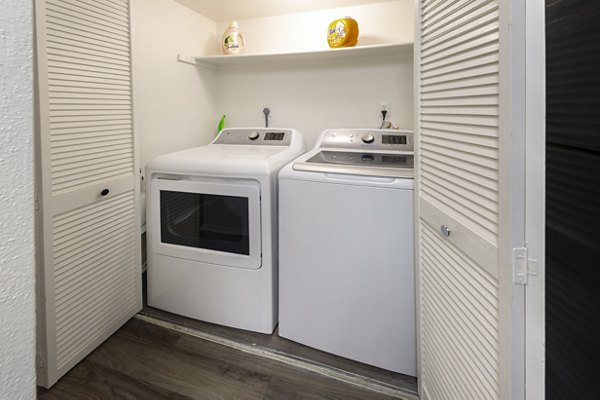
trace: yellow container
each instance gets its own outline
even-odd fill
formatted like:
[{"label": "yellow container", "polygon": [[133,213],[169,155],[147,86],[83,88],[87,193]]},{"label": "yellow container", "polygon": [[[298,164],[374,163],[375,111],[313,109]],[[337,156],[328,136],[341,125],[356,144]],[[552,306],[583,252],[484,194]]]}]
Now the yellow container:
[{"label": "yellow container", "polygon": [[328,43],[331,48],[346,47],[350,47],[355,46],[358,40],[359,31],[357,21],[349,17],[344,17],[344,18],[335,20],[329,25],[328,32]]}]

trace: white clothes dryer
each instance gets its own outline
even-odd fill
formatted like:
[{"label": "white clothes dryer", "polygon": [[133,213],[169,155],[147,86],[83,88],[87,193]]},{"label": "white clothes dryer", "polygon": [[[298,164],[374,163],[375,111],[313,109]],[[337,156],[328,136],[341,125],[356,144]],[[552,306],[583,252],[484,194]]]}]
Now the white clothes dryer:
[{"label": "white clothes dryer", "polygon": [[279,230],[280,259],[279,264],[279,335],[303,344],[341,356],[411,376],[416,376],[416,351],[413,194],[413,136],[411,131],[364,130],[327,130],[322,133],[315,148],[284,167],[279,174],[279,199],[280,203]]},{"label": "white clothes dryer", "polygon": [[264,333],[272,333],[277,321],[277,174],[281,167],[304,151],[303,137],[297,130],[270,128],[239,128],[222,130],[211,144],[158,157],[147,165],[148,304],[153,307],[203,321]]}]

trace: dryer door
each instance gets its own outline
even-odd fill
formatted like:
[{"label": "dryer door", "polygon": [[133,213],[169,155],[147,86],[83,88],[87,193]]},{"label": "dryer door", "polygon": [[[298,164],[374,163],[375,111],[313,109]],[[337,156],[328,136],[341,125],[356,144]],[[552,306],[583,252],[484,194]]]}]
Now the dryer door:
[{"label": "dryer door", "polygon": [[160,254],[223,266],[235,267],[247,269],[257,269],[261,268],[260,187],[258,182],[250,180],[225,179],[217,180],[208,179],[202,180],[153,178],[151,184],[150,210],[152,221],[151,238],[152,242],[150,250]]}]

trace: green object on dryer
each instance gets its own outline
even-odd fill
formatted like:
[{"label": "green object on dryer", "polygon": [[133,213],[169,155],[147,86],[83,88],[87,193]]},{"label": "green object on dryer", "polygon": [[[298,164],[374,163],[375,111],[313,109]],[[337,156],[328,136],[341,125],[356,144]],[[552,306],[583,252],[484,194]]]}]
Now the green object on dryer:
[{"label": "green object on dryer", "polygon": [[218,125],[217,134],[223,129],[225,121],[225,115],[222,115],[222,116]]}]

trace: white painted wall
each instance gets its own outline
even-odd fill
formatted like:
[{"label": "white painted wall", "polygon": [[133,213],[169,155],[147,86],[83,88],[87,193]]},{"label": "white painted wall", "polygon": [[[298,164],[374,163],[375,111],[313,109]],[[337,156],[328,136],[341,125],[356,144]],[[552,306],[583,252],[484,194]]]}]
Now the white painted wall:
[{"label": "white painted wall", "polygon": [[263,108],[267,107],[271,110],[269,126],[290,127],[297,129],[303,133],[307,146],[312,147],[319,133],[324,129],[340,127],[357,128],[378,128],[381,122],[379,102],[389,103],[388,119],[401,128],[413,129],[413,68],[412,55],[392,59],[360,59],[350,63],[334,60],[303,65],[277,64],[228,69],[219,72],[218,89],[216,96],[218,114],[226,114],[226,126],[264,126]]},{"label": "white painted wall", "polygon": [[[388,119],[401,128],[413,129],[413,57],[395,57],[391,54],[384,58],[354,60],[350,62],[330,60],[326,62],[291,64],[265,64],[223,69],[218,72],[218,89],[215,94],[218,114],[227,115],[227,126],[248,126],[264,124],[263,107],[271,108],[271,126],[290,127],[298,129],[304,134],[307,145],[312,147],[319,132],[327,128],[342,127],[380,127],[380,102],[390,103]],[[396,0],[387,2],[262,18],[247,19],[238,21],[241,30],[245,37],[247,54],[292,52],[328,49],[326,37],[327,27],[332,20],[348,15],[358,20],[360,33],[358,46],[389,43],[412,43],[414,36],[414,4],[412,0]],[[218,46],[222,32],[227,28],[227,21],[217,24]]]},{"label": "white painted wall", "polygon": [[35,283],[33,228],[34,215],[33,196],[34,187],[33,156],[33,91],[32,38],[33,32],[32,1],[18,2],[10,0],[0,0],[0,93],[0,171],[2,184],[0,188],[0,399],[35,399]]},{"label": "white painted wall", "polygon": [[[246,43],[244,53],[250,54],[259,53],[276,53],[298,51],[307,51],[328,49],[327,38],[327,28],[332,21],[349,15],[359,23],[359,40],[357,46],[390,43],[412,43],[414,39],[414,0],[395,0],[385,2],[299,13],[270,17],[247,19],[237,21]],[[220,46],[222,35],[228,25],[227,21],[217,23],[217,42],[218,54],[222,53]]]},{"label": "white painted wall", "polygon": [[275,0],[254,0],[250,1],[246,0],[174,0],[218,22],[225,21],[232,19],[243,19],[278,15],[309,11],[346,6],[382,2],[387,0]]},{"label": "white painted wall", "polygon": [[[207,126],[217,126],[217,116],[215,112],[214,85],[214,72],[206,70],[202,71],[189,65],[177,61],[177,53],[195,55],[211,54],[215,52],[215,35],[216,23],[171,0],[132,0],[132,55],[133,63],[134,123],[138,140],[139,164],[143,171],[146,163],[156,156],[208,143],[214,133],[207,130]],[[142,205],[144,200],[144,190],[142,192]]]}]

